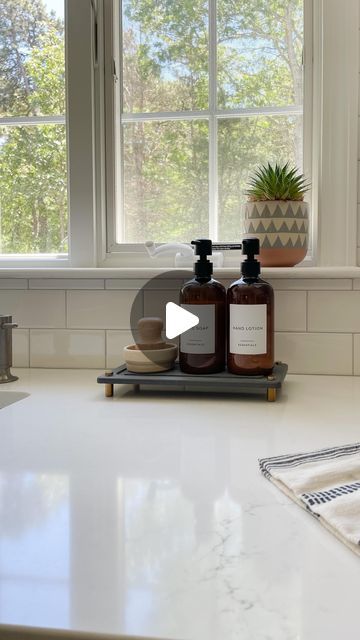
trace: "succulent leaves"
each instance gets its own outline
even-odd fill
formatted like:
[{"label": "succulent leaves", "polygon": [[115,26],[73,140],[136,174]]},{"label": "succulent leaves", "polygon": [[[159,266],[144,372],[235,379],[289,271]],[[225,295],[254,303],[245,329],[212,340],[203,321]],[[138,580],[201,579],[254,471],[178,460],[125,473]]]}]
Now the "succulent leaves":
[{"label": "succulent leaves", "polygon": [[288,162],[283,167],[276,163],[274,167],[268,163],[267,165],[263,165],[256,169],[250,178],[248,183],[249,187],[245,192],[248,197],[249,201],[274,201],[278,200],[287,201],[303,201],[305,193],[310,189],[310,183],[306,181],[305,176],[299,172],[296,167],[291,168]]}]

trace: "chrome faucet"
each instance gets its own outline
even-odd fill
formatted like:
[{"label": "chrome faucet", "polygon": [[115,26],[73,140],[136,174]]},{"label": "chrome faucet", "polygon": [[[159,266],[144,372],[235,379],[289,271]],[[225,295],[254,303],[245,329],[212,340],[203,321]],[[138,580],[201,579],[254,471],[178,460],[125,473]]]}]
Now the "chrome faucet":
[{"label": "chrome faucet", "polygon": [[12,322],[12,316],[6,315],[0,315],[0,384],[9,382],[19,379],[11,373],[10,368],[12,365],[12,329],[17,327],[18,325]]}]

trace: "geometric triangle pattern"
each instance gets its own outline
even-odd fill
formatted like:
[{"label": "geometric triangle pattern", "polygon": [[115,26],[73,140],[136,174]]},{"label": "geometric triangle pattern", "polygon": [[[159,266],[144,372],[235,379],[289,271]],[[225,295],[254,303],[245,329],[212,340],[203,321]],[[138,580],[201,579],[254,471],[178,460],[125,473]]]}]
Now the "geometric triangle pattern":
[{"label": "geometric triangle pattern", "polygon": [[260,242],[260,246],[264,248],[302,248],[307,246],[307,233],[303,234],[283,233],[279,234],[277,233],[267,233],[263,234],[256,234]]},{"label": "geometric triangle pattern", "polygon": [[245,228],[246,232],[255,234],[259,239],[261,248],[307,248],[308,226],[308,205],[304,202],[279,202],[281,201],[267,202],[248,202],[245,206]]},{"label": "geometric triangle pattern", "polygon": [[245,205],[245,218],[257,219],[262,218],[272,218],[276,217],[281,218],[297,218],[308,219],[308,203],[300,201],[299,202],[273,201],[261,201],[259,202],[247,202]]},{"label": "geometric triangle pattern", "polygon": [[286,232],[290,231],[296,233],[305,233],[308,229],[308,220],[301,219],[267,218],[268,219],[263,218],[261,219],[247,219],[248,228],[250,233],[262,233],[266,232],[270,233],[279,232]]}]

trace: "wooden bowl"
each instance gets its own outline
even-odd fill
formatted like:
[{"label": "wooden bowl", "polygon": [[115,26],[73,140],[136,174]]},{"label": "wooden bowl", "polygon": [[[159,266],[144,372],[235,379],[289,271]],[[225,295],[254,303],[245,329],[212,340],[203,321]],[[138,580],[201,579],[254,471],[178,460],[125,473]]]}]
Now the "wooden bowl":
[{"label": "wooden bowl", "polygon": [[123,349],[124,358],[128,371],[136,373],[149,373],[166,371],[173,368],[177,355],[178,349],[175,344],[167,343],[164,347],[157,349],[140,350],[135,344],[129,345]]}]

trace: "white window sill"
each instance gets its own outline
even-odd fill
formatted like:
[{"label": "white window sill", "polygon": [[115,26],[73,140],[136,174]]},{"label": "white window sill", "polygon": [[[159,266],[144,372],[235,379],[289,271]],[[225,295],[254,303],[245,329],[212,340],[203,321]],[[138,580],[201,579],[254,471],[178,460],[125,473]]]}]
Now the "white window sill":
[{"label": "white window sill", "polygon": [[[138,278],[147,279],[164,274],[164,277],[172,277],[176,272],[186,270],[191,274],[192,270],[166,267],[150,268],[145,267],[137,268],[49,268],[40,267],[28,268],[21,267],[16,268],[0,268],[0,278],[84,278],[88,279],[95,278],[108,278],[125,279]],[[327,279],[360,278],[360,267],[293,267],[291,268],[264,268],[261,273],[265,279]],[[219,269],[214,269],[215,278],[226,279],[239,277],[240,269],[232,266]]]}]

